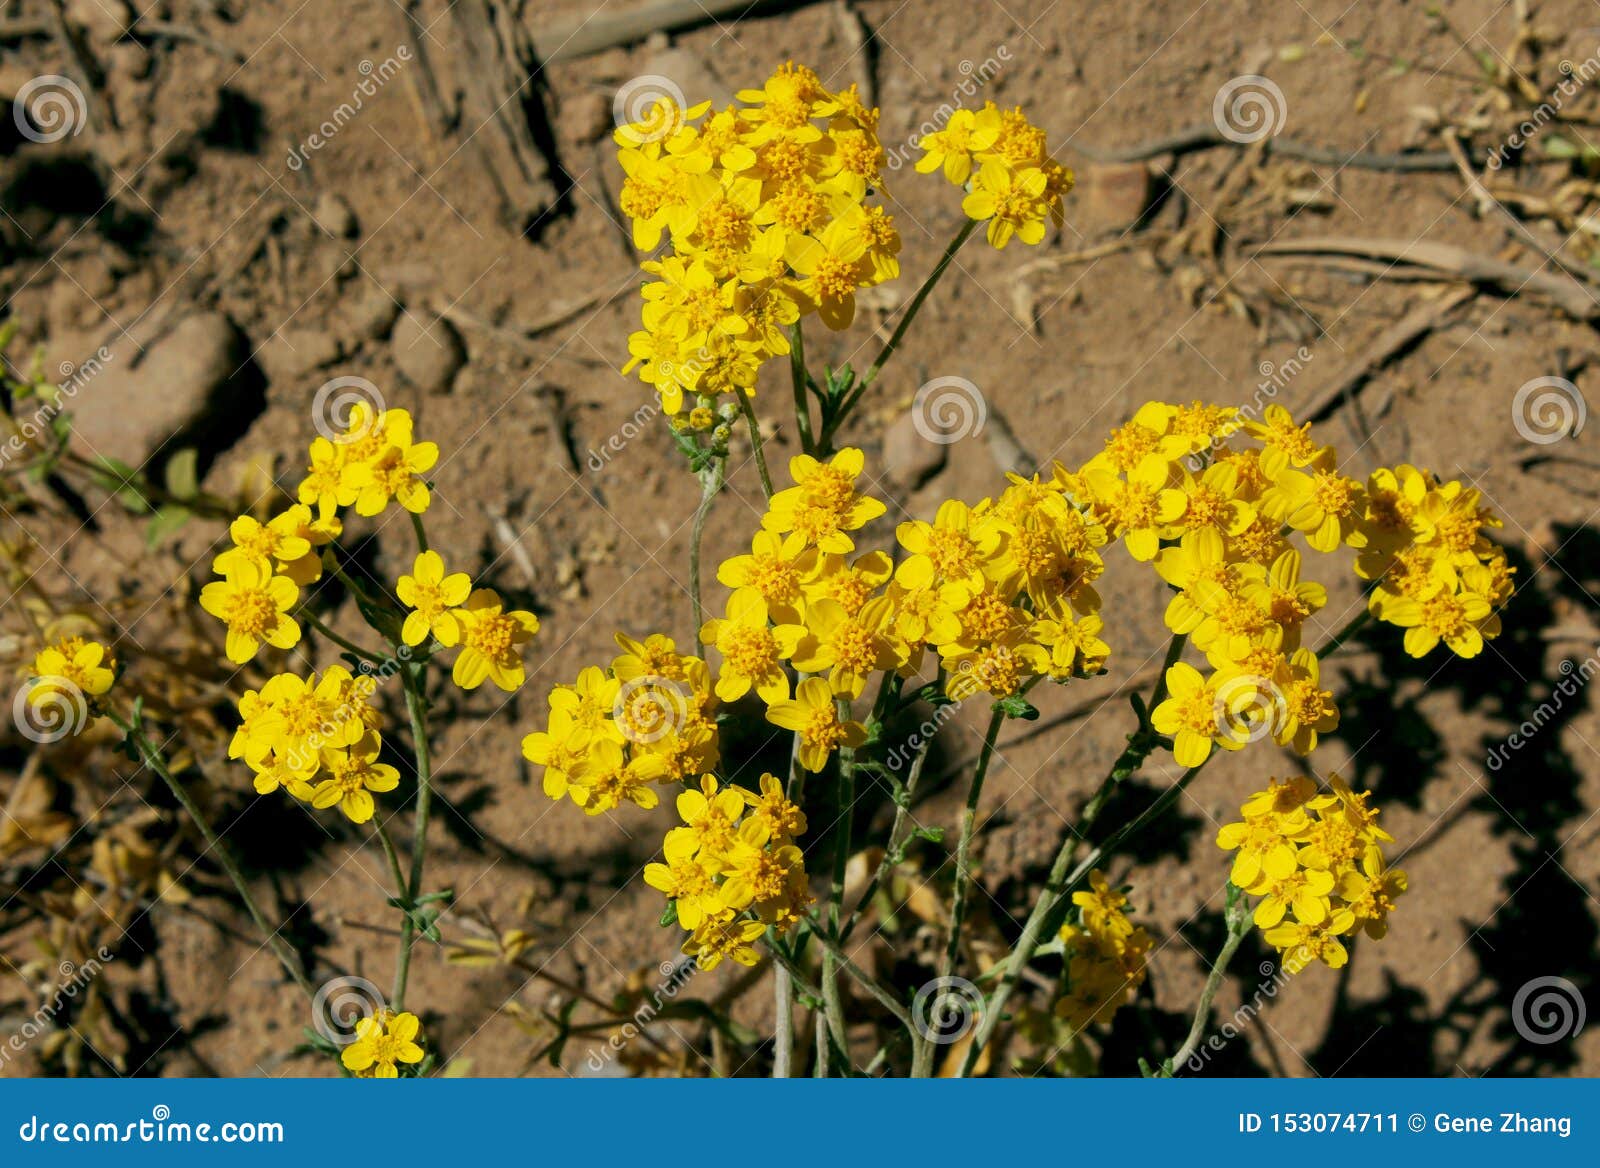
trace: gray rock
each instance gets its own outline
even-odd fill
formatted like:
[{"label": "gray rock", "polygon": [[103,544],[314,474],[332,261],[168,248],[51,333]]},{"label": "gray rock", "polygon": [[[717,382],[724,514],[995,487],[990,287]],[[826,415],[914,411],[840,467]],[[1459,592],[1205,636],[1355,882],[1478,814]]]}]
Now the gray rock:
[{"label": "gray rock", "polygon": [[319,228],[335,239],[353,238],[358,232],[358,222],[354,212],[343,198],[331,192],[324,192],[317,200],[312,212],[313,219]]},{"label": "gray rock", "polygon": [[1126,163],[1091,163],[1086,167],[1083,178],[1083,205],[1087,226],[1093,229],[1118,229],[1128,227],[1138,221],[1148,207],[1153,194],[1152,176],[1145,162]]},{"label": "gray rock", "polygon": [[391,348],[396,367],[403,376],[420,390],[427,393],[444,393],[449,391],[456,375],[466,362],[467,354],[461,337],[450,323],[425,311],[407,310],[395,325],[391,338]]},{"label": "gray rock", "polygon": [[887,478],[908,492],[916,489],[939,473],[946,463],[948,445],[932,441],[919,432],[913,412],[907,412],[889,426],[884,439],[883,458]]},{"label": "gray rock", "polygon": [[204,460],[235,442],[265,407],[264,385],[245,336],[224,313],[198,311],[152,339],[124,337],[98,350],[91,344],[52,346],[52,360],[78,366],[68,409],[72,417],[74,437],[87,454],[111,457],[138,467],[183,446],[196,446]]}]

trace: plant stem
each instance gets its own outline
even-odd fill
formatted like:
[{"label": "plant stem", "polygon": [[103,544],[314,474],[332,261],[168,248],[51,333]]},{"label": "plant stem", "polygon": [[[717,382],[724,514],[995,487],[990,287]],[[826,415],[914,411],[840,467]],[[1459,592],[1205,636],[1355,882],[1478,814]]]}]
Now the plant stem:
[{"label": "plant stem", "polygon": [[1211,1005],[1220,987],[1229,963],[1250,929],[1252,916],[1244,897],[1238,888],[1230,883],[1228,889],[1228,902],[1223,913],[1227,928],[1226,937],[1208,977],[1197,1005],[1192,1025],[1183,1045],[1165,1064],[1167,1076],[1171,1075],[1194,1054],[1200,1043],[1209,1015]]},{"label": "plant stem", "polygon": [[430,546],[421,514],[414,512],[409,512],[418,547],[419,552],[427,552]]},{"label": "plant stem", "polygon": [[954,972],[959,958],[961,933],[965,920],[970,887],[972,881],[970,854],[978,807],[984,783],[994,752],[999,732],[1006,715],[997,703],[991,714],[963,813],[956,855],[956,876],[948,941],[940,976],[949,978]]},{"label": "plant stem", "polygon": [[805,361],[802,320],[797,319],[791,327],[790,334],[791,343],[790,360],[792,386],[797,425],[803,453],[812,454],[815,450],[807,390],[809,379]]},{"label": "plant stem", "polygon": [[868,388],[876,381],[884,366],[893,355],[922,306],[958,252],[980,224],[977,220],[968,219],[947,246],[939,261],[919,288],[894,332],[872,364],[830,418],[822,433],[822,447],[826,449],[840,426]]},{"label": "plant stem", "polygon": [[701,471],[702,495],[692,520],[690,548],[690,587],[693,610],[694,628],[690,643],[697,643],[700,629],[705,621],[701,591],[701,548],[705,525],[715,498],[723,485],[726,466],[726,455],[714,457],[711,467]]},{"label": "plant stem", "polygon": [[791,1078],[794,1041],[792,1012],[794,995],[792,976],[780,963],[774,972],[776,1020],[775,1024],[774,1055],[772,1075],[774,1079]]},{"label": "plant stem", "polygon": [[773,483],[764,454],[763,441],[753,403],[749,395],[739,391],[736,395],[746,420],[750,434],[754,458],[762,484],[765,498],[770,502],[774,493]]},{"label": "plant stem", "polygon": [[[410,872],[403,894],[413,907],[421,894],[424,874],[427,830],[431,805],[431,761],[423,691],[424,664],[407,664],[401,672],[414,748],[417,790]],[[412,909],[408,909],[402,923],[392,1007],[397,1013],[403,1010],[416,928]]]},{"label": "plant stem", "polygon": [[[839,749],[839,770],[836,801],[838,813],[836,824],[828,912],[828,928],[835,938],[840,934],[842,901],[850,847],[854,794],[855,750],[846,746]],[[842,1051],[848,1051],[842,998],[839,992],[837,963],[831,951],[825,951],[822,963],[821,987],[830,1029],[835,1042]],[[837,703],[840,722],[848,721],[850,714],[850,703],[843,698]]]},{"label": "plant stem", "polygon": [[300,609],[294,614],[297,618],[305,621],[320,634],[359,658],[374,664],[384,664],[384,658],[365,649],[332,630],[325,623],[305,609]]},{"label": "plant stem", "polygon": [[139,728],[111,711],[106,715],[125,733],[147,765],[160,777],[194,823],[233,885],[252,920],[285,970],[308,997],[315,997],[316,991],[295,952],[281,936],[278,928],[272,928],[249,890],[243,874],[232,854],[214,830],[193,798],[171,773],[161,753]]}]

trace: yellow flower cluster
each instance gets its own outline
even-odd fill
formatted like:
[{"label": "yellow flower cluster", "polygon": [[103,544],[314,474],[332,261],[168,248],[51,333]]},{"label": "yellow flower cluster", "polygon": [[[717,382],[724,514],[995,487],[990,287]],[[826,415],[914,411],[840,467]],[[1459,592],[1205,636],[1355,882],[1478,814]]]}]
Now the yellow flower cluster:
[{"label": "yellow flower cluster", "polygon": [[396,789],[399,776],[395,767],[377,761],[381,747],[379,711],[370,703],[378,681],[370,674],[353,675],[345,666],[336,665],[304,679],[292,673],[276,674],[259,689],[245,692],[237,702],[241,721],[229,745],[229,758],[242,758],[253,772],[256,793],[265,795],[280,789],[320,810],[337,806],[352,822],[365,823],[373,817],[375,806],[373,795]]},{"label": "yellow flower cluster", "polygon": [[627,802],[649,809],[660,801],[653,784],[679,784],[714,771],[720,760],[709,669],[702,658],[678,654],[674,640],[654,633],[641,642],[618,633],[615,639],[621,651],[607,672],[593,666],[583,669],[573,684],[556,686],[550,693],[546,729],[527,735],[522,742],[523,757],[543,768],[543,790],[552,800],[569,797],[590,816],[613,810]]},{"label": "yellow flower cluster", "polygon": [[619,199],[638,248],[650,253],[667,237],[673,250],[640,266],[655,279],[644,286],[643,328],[630,336],[628,371],[638,366],[641,379],[655,388],[668,414],[677,414],[687,394],[707,408],[719,393],[752,393],[761,363],[791,351],[783,330],[814,311],[829,328],[842,329],[853,320],[856,291],[897,277],[900,236],[884,207],[866,201],[878,186],[885,156],[876,134],[877,111],[863,106],[854,86],[837,94],[825,89],[813,71],[790,63],[775,72],[761,89],[740,91],[739,104],[711,112],[709,101],[684,109],[663,98],[644,119],[614,132],[625,178]]},{"label": "yellow flower cluster", "polygon": [[989,245],[1002,250],[1014,236],[1030,246],[1044,239],[1046,219],[1060,226],[1063,221],[1063,198],[1074,187],[1074,173],[1049,155],[1045,131],[1031,124],[1020,108],[1002,111],[991,101],[980,110],[957,110],[940,130],[922,136],[917,144],[924,152],[915,169],[925,174],[940,169],[948,181],[967,190],[962,206],[969,219],[987,224],[986,234]]},{"label": "yellow flower cluster", "polygon": [[424,1059],[424,1051],[417,1040],[420,1032],[420,1020],[412,1013],[396,1013],[385,1009],[357,1022],[355,1039],[341,1051],[341,1063],[358,1078],[398,1078],[400,1066],[418,1064]]},{"label": "yellow flower cluster", "polygon": [[1481,492],[1455,481],[1441,483],[1431,472],[1403,464],[1377,470],[1369,478],[1363,528],[1368,539],[1355,567],[1361,578],[1378,581],[1369,599],[1369,609],[1377,618],[1405,629],[1404,647],[1411,656],[1422,657],[1442,641],[1455,654],[1468,659],[1481,651],[1484,641],[1500,633],[1500,619],[1493,609],[1508,600],[1513,590],[1512,573],[1504,553],[1489,541],[1484,530],[1501,526],[1501,521],[1482,505]]},{"label": "yellow flower cluster", "polygon": [[430,635],[443,647],[461,646],[452,670],[452,681],[464,690],[474,690],[488,679],[504,692],[513,692],[523,684],[526,675],[520,652],[539,630],[539,621],[531,612],[505,609],[501,595],[489,588],[473,589],[467,573],[447,573],[442,556],[430,549],[417,555],[411,574],[398,578],[395,595],[409,611],[400,632],[403,642],[410,647],[422,644]]},{"label": "yellow flower cluster", "polygon": [[[861,450],[846,447],[826,463],[802,454],[789,462],[794,485],[774,494],[749,553],[722,562],[717,578],[732,589],[723,617],[707,621],[699,635],[721,655],[716,693],[730,702],[753,690],[767,706],[767,720],[801,735],[799,759],[808,770],[819,771],[836,748],[862,744],[865,727],[839,715],[838,702],[860,698],[872,675],[895,672],[908,678],[921,671],[926,648],[936,652],[949,696],[958,701],[981,691],[1002,699],[1018,693],[1029,677],[1046,674],[1061,680],[1100,671],[1109,651],[1100,639],[1099,598],[1091,583],[1102,572],[1105,531],[1052,485],[1018,479],[998,498],[972,506],[953,499],[942,504],[933,520],[901,523],[896,536],[907,554],[898,567],[881,551],[858,555],[851,533],[885,512],[884,504],[856,490],[865,464]],[[791,691],[790,669],[806,676]]]},{"label": "yellow flower cluster", "polygon": [[1216,840],[1221,848],[1235,852],[1230,879],[1234,885],[1259,899],[1253,917],[1267,942],[1281,951],[1283,969],[1295,974],[1316,960],[1339,969],[1349,958],[1341,938],[1360,928],[1375,940],[1383,937],[1397,897],[1407,889],[1406,873],[1386,867],[1380,844],[1393,842],[1393,837],[1377,825],[1378,810],[1367,806],[1368,793],[1356,794],[1336,775],[1329,775],[1330,791],[1321,791],[1311,779],[1301,776],[1282,782],[1273,779],[1266,790],[1254,793],[1242,806],[1243,821],[1222,826]]},{"label": "yellow flower cluster", "polygon": [[801,851],[792,841],[807,829],[805,814],[785,796],[781,782],[772,774],[761,775],[759,793],[732,785],[719,788],[714,776],[703,775],[698,788],[679,793],[675,804],[683,825],[669,830],[663,844],[664,863],[651,863],[644,871],[645,882],[668,896],[678,923],[690,933],[682,952],[694,956],[701,967],[710,970],[727,958],[748,967],[759,958],[753,943],[770,927],[782,934],[798,921],[811,901]]},{"label": "yellow flower cluster", "polygon": [[297,487],[298,502],[262,524],[249,515],[236,518],[228,531],[233,545],[213,560],[213,573],[222,577],[201,589],[201,608],[227,625],[225,653],[235,665],[249,661],[264,643],[284,650],[300,641],[301,627],[291,612],[300,599],[300,589],[319,579],[323,568],[317,550],[343,533],[337,509],[351,505],[363,517],[380,514],[392,499],[417,515],[427,509],[430,491],[420,476],[437,462],[437,445],[413,442],[411,415],[399,409],[377,411],[362,401],[351,410],[345,432],[332,441],[320,436],[311,443],[309,472]]},{"label": "yellow flower cluster", "polygon": [[1374,473],[1369,486],[1340,473],[1336,450],[1318,443],[1283,407],[1271,403],[1256,420],[1231,407],[1197,402],[1184,406],[1151,401],[1111,433],[1102,450],[1075,472],[1056,465],[1054,480],[1139,561],[1150,562],[1175,592],[1164,617],[1170,631],[1186,636],[1208,658],[1209,676],[1180,660],[1166,671],[1166,697],[1151,714],[1154,729],[1173,738],[1175,759],[1184,767],[1203,764],[1215,745],[1231,751],[1267,735],[1305,755],[1339,722],[1331,692],[1321,687],[1319,659],[1301,643],[1304,625],[1328,600],[1323,584],[1301,579],[1302,553],[1291,541],[1297,534],[1311,552],[1332,553],[1343,545],[1359,551],[1358,570],[1366,579],[1382,578],[1372,609],[1396,623],[1414,625],[1406,647],[1421,652],[1442,638],[1464,655],[1499,630],[1488,607],[1509,595],[1509,571],[1480,532],[1491,521],[1478,506],[1478,494],[1455,483],[1440,487],[1408,467]]},{"label": "yellow flower cluster", "polygon": [[1153,944],[1145,928],[1132,924],[1123,911],[1129,900],[1123,891],[1110,887],[1104,873],[1095,869],[1090,875],[1090,889],[1073,893],[1077,922],[1063,924],[1059,932],[1065,965],[1066,994],[1056,1002],[1056,1013],[1078,1032],[1092,1023],[1108,1023],[1119,1007],[1130,1002],[1145,978],[1147,958]]}]

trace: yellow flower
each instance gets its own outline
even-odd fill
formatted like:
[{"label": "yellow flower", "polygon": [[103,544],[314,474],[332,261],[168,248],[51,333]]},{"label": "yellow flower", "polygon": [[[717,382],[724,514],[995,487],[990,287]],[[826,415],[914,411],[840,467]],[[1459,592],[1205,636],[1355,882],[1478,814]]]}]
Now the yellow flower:
[{"label": "yellow flower", "polygon": [[708,774],[701,777],[698,789],[688,789],[677,796],[676,809],[685,826],[675,831],[682,834],[678,837],[697,854],[720,864],[733,842],[736,825],[746,806],[746,801],[739,789],[732,787],[719,788],[716,778]]},{"label": "yellow flower", "polygon": [[76,636],[68,636],[38,652],[31,668],[36,680],[29,689],[30,701],[41,702],[48,700],[47,695],[59,688],[58,682],[64,681],[87,697],[100,697],[109,691],[115,679],[115,662],[103,644]]},{"label": "yellow flower", "polygon": [[1488,599],[1473,587],[1486,587],[1489,574],[1480,565],[1464,572],[1462,590],[1456,593],[1439,586],[1420,599],[1403,596],[1385,600],[1379,612],[1381,618],[1406,630],[1403,643],[1407,653],[1415,658],[1424,656],[1441,642],[1460,657],[1471,658],[1481,652],[1485,640],[1498,634],[1501,625]]},{"label": "yellow flower", "polygon": [[943,129],[921,136],[916,144],[924,153],[915,166],[916,172],[925,173],[941,170],[948,181],[960,187],[966,183],[973,169],[973,155],[991,149],[999,137],[1001,128],[1000,112],[990,102],[981,112],[961,109],[952,114]]},{"label": "yellow flower", "polygon": [[1386,936],[1388,918],[1395,908],[1395,899],[1408,889],[1408,878],[1404,871],[1386,868],[1381,850],[1374,845],[1368,847],[1363,854],[1360,870],[1347,870],[1339,883],[1339,894],[1348,904],[1365,933],[1376,941]]},{"label": "yellow flower", "polygon": [[[238,563],[248,560],[269,571],[276,565],[300,560],[311,553],[311,543],[297,532],[300,524],[309,518],[309,511],[302,506],[282,513],[264,525],[248,515],[239,516],[230,523],[229,534],[235,546],[216,557],[212,567],[216,574],[225,576]],[[304,512],[303,519],[296,512]]]},{"label": "yellow flower", "polygon": [[819,237],[797,235],[790,238],[786,248],[786,260],[800,277],[795,286],[807,305],[815,309],[825,325],[836,330],[847,328],[854,319],[856,290],[870,281],[870,269],[864,262],[867,250],[863,239],[839,219],[828,224]]},{"label": "yellow flower", "polygon": [[759,779],[760,794],[741,792],[751,809],[751,817],[765,824],[771,839],[785,840],[804,833],[807,829],[807,819],[803,811],[786,797],[782,782],[771,773],[763,773]]},{"label": "yellow flower", "polygon": [[543,768],[542,791],[550,798],[559,799],[568,794],[573,774],[585,756],[581,748],[587,744],[587,739],[580,741],[570,711],[556,707],[552,702],[545,731],[531,733],[522,738],[521,749],[524,759]]},{"label": "yellow flower", "polygon": [[827,681],[819,678],[808,678],[798,685],[795,698],[774,704],[766,710],[766,719],[773,724],[801,735],[799,755],[803,767],[812,772],[820,771],[826,764],[828,757],[841,746],[858,747],[866,740],[866,730],[859,722],[840,720],[833,693]]},{"label": "yellow flower", "polygon": [[622,748],[612,741],[599,741],[591,745],[585,758],[580,762],[570,778],[573,799],[591,816],[615,809],[627,800],[646,810],[656,806],[659,800],[651,784],[663,774],[663,765],[659,757],[649,753],[637,754],[631,759],[625,759]]},{"label": "yellow flower", "polygon": [[1220,671],[1205,679],[1190,665],[1179,661],[1166,672],[1167,689],[1171,695],[1151,712],[1151,723],[1159,733],[1174,736],[1173,757],[1182,766],[1191,768],[1203,764],[1210,755],[1213,743],[1227,750],[1239,750],[1248,740],[1249,732],[1240,717],[1254,696],[1248,687],[1231,684],[1236,678]]},{"label": "yellow flower", "polygon": [[341,1053],[341,1061],[345,1068],[362,1077],[398,1078],[398,1064],[412,1065],[422,1061],[424,1053],[417,1040],[420,1029],[420,1020],[412,1013],[395,1014],[385,1010],[358,1021],[355,1038]]},{"label": "yellow flower", "polygon": [[768,626],[766,605],[759,595],[743,590],[733,593],[728,602],[726,619],[707,620],[698,633],[702,641],[717,648],[723,659],[715,689],[718,699],[729,702],[737,701],[752,689],[768,705],[789,697],[789,679],[782,662],[794,655],[806,632],[802,626],[791,624]]},{"label": "yellow flower", "polygon": [[717,881],[718,871],[712,860],[698,856],[691,840],[671,831],[664,842],[665,863],[655,862],[646,865],[643,875],[646,884],[665,894],[675,905],[678,923],[688,930],[696,930],[708,919],[732,916],[723,903]]},{"label": "yellow flower", "polygon": [[580,748],[596,738],[603,738],[622,744],[624,735],[614,716],[622,683],[615,678],[608,678],[599,667],[590,666],[581,670],[573,685],[556,686],[549,694],[548,703],[552,711],[563,711],[570,719],[569,744]]},{"label": "yellow flower", "polygon": [[452,670],[453,682],[464,690],[473,690],[489,679],[502,691],[511,692],[521,686],[526,676],[519,649],[531,640],[541,626],[534,615],[523,610],[503,611],[501,597],[491,589],[478,589],[471,593],[464,608],[454,610],[452,614],[460,625],[462,648]]},{"label": "yellow flower", "polygon": [[326,809],[336,805],[353,823],[364,823],[372,818],[375,806],[372,794],[394,790],[398,786],[399,774],[393,766],[376,762],[380,748],[378,735],[370,732],[349,747],[325,747],[321,753],[321,770],[327,776],[313,787],[311,802],[316,809]]},{"label": "yellow flower", "polygon": [[826,464],[806,454],[793,456],[789,465],[795,485],[775,493],[761,522],[764,529],[778,533],[797,532],[807,544],[824,552],[845,554],[855,550],[855,543],[846,533],[857,529],[886,512],[885,503],[858,493],[854,486],[864,467],[864,453],[858,448],[843,448]]},{"label": "yellow flower", "polygon": [[1036,166],[1015,170],[998,161],[984,162],[979,170],[971,192],[963,200],[962,209],[970,219],[987,222],[986,237],[991,246],[1002,250],[1014,236],[1029,246],[1040,242],[1046,233],[1045,220],[1052,214],[1052,204],[1047,196],[1048,179],[1044,171]]},{"label": "yellow flower", "polygon": [[437,552],[430,550],[417,555],[411,575],[402,575],[396,583],[396,594],[401,602],[413,611],[408,614],[402,628],[402,639],[406,645],[420,645],[431,633],[444,647],[452,647],[460,641],[460,623],[452,610],[466,602],[471,592],[471,579],[465,572],[446,575],[443,559]]},{"label": "yellow flower", "polygon": [[753,943],[765,933],[767,927],[761,921],[708,919],[696,928],[682,947],[682,953],[694,956],[702,969],[712,970],[726,958],[744,966],[753,966],[761,959]]},{"label": "yellow flower", "polygon": [[287,649],[299,643],[302,628],[288,612],[298,601],[299,589],[291,579],[277,575],[247,557],[236,561],[224,580],[208,583],[201,591],[199,600],[203,610],[227,624],[225,651],[230,662],[240,665],[250,660],[263,642],[276,648]]},{"label": "yellow flower", "polygon": [[1160,455],[1146,455],[1124,480],[1105,470],[1090,470],[1085,474],[1097,505],[1104,513],[1114,534],[1120,536],[1134,559],[1143,562],[1153,559],[1160,547],[1160,538],[1183,513],[1186,503],[1183,493],[1169,486],[1171,467]]},{"label": "yellow flower", "polygon": [[1309,475],[1295,470],[1284,470],[1262,498],[1261,507],[1264,513],[1305,534],[1307,542],[1314,550],[1326,553],[1334,551],[1342,542],[1358,548],[1366,542],[1362,527],[1366,508],[1363,485],[1318,460]]},{"label": "yellow flower", "polygon": [[1355,926],[1355,916],[1348,908],[1333,909],[1321,923],[1284,922],[1263,932],[1265,939],[1283,952],[1283,968],[1292,975],[1318,960],[1335,969],[1343,967],[1348,962],[1348,952],[1338,937]]},{"label": "yellow flower", "polygon": [[871,673],[895,669],[904,660],[904,651],[888,628],[893,613],[887,600],[881,597],[867,604],[858,615],[852,616],[837,602],[825,598],[808,606],[804,634],[793,650],[793,665],[803,673],[826,673],[835,693],[853,698],[860,696]]}]

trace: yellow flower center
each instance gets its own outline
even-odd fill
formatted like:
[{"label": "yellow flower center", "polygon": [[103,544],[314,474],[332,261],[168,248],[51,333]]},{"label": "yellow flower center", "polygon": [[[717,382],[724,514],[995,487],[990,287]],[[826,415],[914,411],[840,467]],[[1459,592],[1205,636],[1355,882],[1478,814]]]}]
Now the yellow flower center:
[{"label": "yellow flower center", "polygon": [[858,284],[856,264],[831,254],[821,256],[811,276],[811,281],[820,297],[825,300],[843,299],[853,293]]},{"label": "yellow flower center", "polygon": [[500,659],[510,654],[514,647],[514,637],[518,627],[517,623],[504,613],[478,614],[471,622],[465,633],[466,644],[493,659]]},{"label": "yellow flower center", "polygon": [[976,545],[967,533],[957,529],[936,527],[928,530],[926,554],[939,575],[946,580],[959,580],[969,575],[977,565],[978,557]]},{"label": "yellow flower center", "polygon": [[726,668],[734,673],[750,677],[760,677],[772,671],[778,650],[776,639],[766,625],[739,624],[730,628],[719,646],[724,655]]},{"label": "yellow flower center", "polygon": [[821,747],[830,752],[838,747],[844,741],[845,733],[843,726],[839,723],[835,709],[830,705],[814,708],[802,732],[802,739],[807,745]]},{"label": "yellow flower center", "polygon": [[229,628],[243,635],[261,638],[276,627],[281,615],[272,597],[265,589],[238,589],[228,596],[224,612],[224,620]]},{"label": "yellow flower center", "polygon": [[1357,484],[1354,481],[1336,473],[1319,471],[1313,478],[1312,497],[1318,509],[1327,515],[1344,516],[1351,512]]}]

